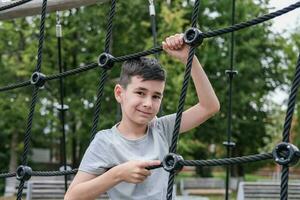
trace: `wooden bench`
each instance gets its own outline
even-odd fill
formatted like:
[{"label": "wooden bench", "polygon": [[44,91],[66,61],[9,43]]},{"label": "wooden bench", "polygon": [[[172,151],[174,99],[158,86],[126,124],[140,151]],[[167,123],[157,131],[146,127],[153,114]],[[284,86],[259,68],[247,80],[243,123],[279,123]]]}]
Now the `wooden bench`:
[{"label": "wooden bench", "polygon": [[[279,200],[280,198],[280,183],[278,182],[240,182],[238,191],[237,200],[272,200]],[[289,183],[288,190],[289,194],[288,195],[288,199],[291,200],[299,200],[300,198],[300,183]]]},{"label": "wooden bench", "polygon": [[[65,182],[60,180],[46,180],[42,181],[38,180],[40,181],[28,181],[27,186],[27,191],[26,200],[31,200],[35,199],[44,200],[52,200],[57,199],[61,200],[64,199],[65,191]],[[109,200],[107,194],[105,194],[100,196],[97,200]]]},{"label": "wooden bench", "polygon": [[[221,179],[211,178],[189,178],[185,179],[180,180],[180,192],[183,196],[200,195],[223,195],[226,193],[225,188],[225,181]],[[231,190],[229,190],[229,193],[231,193]]]}]

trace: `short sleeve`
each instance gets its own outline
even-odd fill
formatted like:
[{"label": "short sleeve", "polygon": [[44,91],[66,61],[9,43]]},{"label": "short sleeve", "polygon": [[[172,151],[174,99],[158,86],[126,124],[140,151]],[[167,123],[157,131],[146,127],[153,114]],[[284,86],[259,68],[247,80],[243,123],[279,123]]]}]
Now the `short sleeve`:
[{"label": "short sleeve", "polygon": [[170,147],[171,145],[173,133],[176,117],[176,113],[173,114],[167,115],[166,115],[155,120],[155,126],[157,126],[162,137],[166,139],[169,146]]},{"label": "short sleeve", "polygon": [[111,162],[108,150],[109,149],[106,141],[101,136],[101,132],[99,132],[90,144],[85,153],[83,157],[80,165],[79,168],[80,171],[83,171],[91,174],[100,175],[102,174],[110,168],[112,167],[110,163],[112,163]]}]

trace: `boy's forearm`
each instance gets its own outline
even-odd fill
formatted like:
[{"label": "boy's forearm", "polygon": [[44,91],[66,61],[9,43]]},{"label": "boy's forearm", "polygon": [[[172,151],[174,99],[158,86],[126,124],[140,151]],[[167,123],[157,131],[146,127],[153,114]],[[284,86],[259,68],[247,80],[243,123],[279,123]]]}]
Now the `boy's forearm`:
[{"label": "boy's forearm", "polygon": [[122,181],[119,177],[121,177],[118,175],[118,171],[115,167],[101,175],[91,180],[81,183],[74,185],[74,187],[70,188],[65,197],[65,200],[85,200],[94,199],[106,192],[113,187]]},{"label": "boy's forearm", "polygon": [[213,113],[218,111],[220,106],[219,103],[218,99],[211,84],[202,67],[199,61],[195,55],[193,59],[192,69],[191,73],[195,87],[199,101],[200,106],[207,109],[207,110],[211,110]]}]

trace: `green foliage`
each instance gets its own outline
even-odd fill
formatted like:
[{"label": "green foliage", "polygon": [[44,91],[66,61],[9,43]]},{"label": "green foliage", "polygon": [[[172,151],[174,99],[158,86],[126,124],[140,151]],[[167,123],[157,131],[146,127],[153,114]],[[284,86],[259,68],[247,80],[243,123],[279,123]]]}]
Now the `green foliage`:
[{"label": "green foliage", "polygon": [[[236,156],[258,153],[258,150],[265,146],[271,136],[267,134],[266,125],[272,125],[273,121],[269,116],[271,110],[265,108],[268,94],[287,79],[285,64],[282,60],[283,46],[281,36],[272,34],[270,30],[271,21],[266,23],[240,31],[235,34],[235,57],[234,68],[240,72],[233,80],[233,113],[232,136],[237,145],[233,153]],[[228,77],[224,73],[229,67],[229,44],[230,40],[229,34],[206,40],[198,49],[197,54],[220,100],[222,107],[220,113],[199,127],[182,136],[179,143],[179,153],[183,155],[185,159],[202,159],[225,156],[226,149],[221,145],[227,138]],[[62,50],[64,70],[69,70],[97,60],[97,56],[103,52],[106,32],[106,18],[109,8],[109,4],[102,4],[64,11],[61,20],[63,27]],[[66,115],[67,131],[67,147],[68,161],[76,166],[89,143],[96,93],[101,74],[101,69],[95,69],[64,79],[65,91],[65,102],[70,108]],[[0,76],[0,86],[6,85],[12,82],[28,80],[36,64],[39,20],[38,16],[0,23],[0,72],[6,76]],[[138,0],[129,3],[125,1],[118,2],[114,21],[111,51],[114,56],[124,55],[147,49],[152,47],[151,26],[148,11],[148,2]],[[13,133],[18,133],[18,149],[19,155],[23,148],[22,144],[30,100],[31,87],[0,93],[0,124],[1,134],[0,157],[3,161],[0,165],[1,172],[8,169],[10,144]],[[61,126],[55,105],[59,103],[59,81],[50,81],[41,91],[33,123],[31,147],[50,147],[55,155],[59,154],[61,131]],[[164,1],[156,1],[158,41],[162,41],[165,37],[178,32],[183,32],[190,24],[192,5],[187,1],[174,0],[170,6]],[[181,89],[184,71],[184,66],[161,53],[159,59],[167,71],[168,76],[163,103],[163,114],[176,112],[178,99]],[[206,31],[217,29],[230,25],[230,5],[227,1],[205,0],[201,2],[198,24],[201,30]],[[117,122],[117,104],[114,99],[113,88],[120,72],[120,64],[115,64],[114,68],[109,72],[109,76],[105,89],[101,109],[100,121],[98,129],[108,128]],[[46,35],[43,54],[42,72],[47,75],[58,73],[57,58],[57,44],[55,34],[55,14],[50,14],[46,20]],[[241,22],[269,12],[265,6],[267,1],[260,1],[260,6],[252,1],[248,1],[238,2],[236,8],[236,21]],[[186,100],[186,109],[198,102],[197,97],[191,81]],[[215,152],[210,152],[208,148],[209,144],[216,144]],[[255,169],[256,165],[252,165],[245,170]],[[295,34],[295,41],[299,39]]]}]

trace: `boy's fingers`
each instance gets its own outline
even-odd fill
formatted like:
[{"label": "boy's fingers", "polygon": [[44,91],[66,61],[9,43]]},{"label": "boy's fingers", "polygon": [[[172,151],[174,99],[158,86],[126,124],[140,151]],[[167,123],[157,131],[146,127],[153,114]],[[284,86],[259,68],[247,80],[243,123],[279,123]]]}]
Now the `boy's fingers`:
[{"label": "boy's fingers", "polygon": [[141,175],[146,177],[150,175],[152,173],[150,171],[144,168],[140,171],[139,175],[140,173]]},{"label": "boy's fingers", "polygon": [[167,47],[168,48],[172,50],[173,48],[172,47],[171,38],[169,37],[164,41],[166,41]]},{"label": "boy's fingers", "polygon": [[152,161],[146,161],[142,162],[140,166],[144,168],[147,167],[152,166],[156,166],[161,164],[162,163],[158,160],[154,160]]}]

